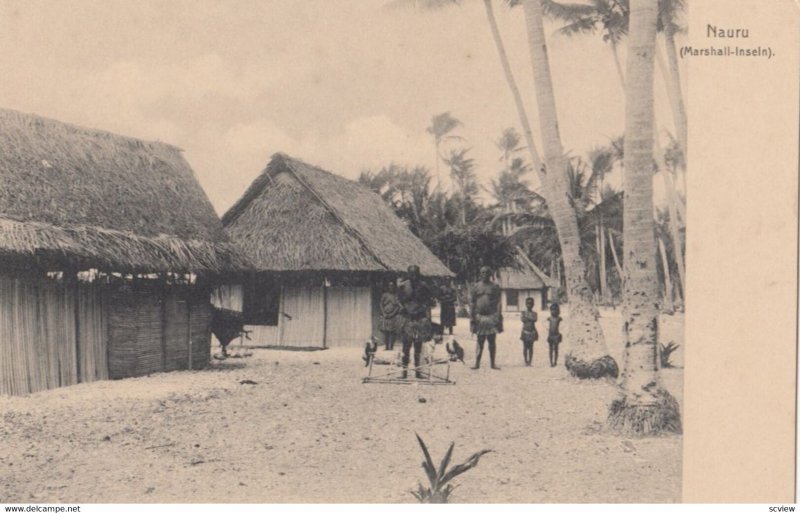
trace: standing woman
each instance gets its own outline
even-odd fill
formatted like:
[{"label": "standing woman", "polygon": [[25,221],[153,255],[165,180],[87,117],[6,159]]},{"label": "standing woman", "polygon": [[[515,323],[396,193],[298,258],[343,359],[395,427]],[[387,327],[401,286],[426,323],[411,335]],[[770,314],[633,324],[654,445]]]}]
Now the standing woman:
[{"label": "standing woman", "polygon": [[440,322],[442,330],[449,329],[449,334],[453,335],[453,328],[456,323],[456,313],[455,309],[456,297],[456,291],[453,285],[453,280],[449,279],[447,284],[442,286],[439,300],[440,304]]},{"label": "standing woman", "polygon": [[398,297],[396,284],[394,280],[387,281],[386,290],[382,295],[380,302],[381,315],[380,324],[380,328],[384,336],[385,350],[392,350],[395,342],[402,329],[402,306]]}]

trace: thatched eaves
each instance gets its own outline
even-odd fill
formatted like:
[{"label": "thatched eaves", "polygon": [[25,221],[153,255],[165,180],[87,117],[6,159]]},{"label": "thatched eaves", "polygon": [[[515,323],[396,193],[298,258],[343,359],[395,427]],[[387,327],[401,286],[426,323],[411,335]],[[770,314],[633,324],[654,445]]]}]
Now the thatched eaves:
[{"label": "thatched eaves", "polygon": [[227,233],[258,270],[278,272],[323,271],[374,272],[403,272],[412,264],[419,265],[422,273],[428,276],[453,276],[444,264],[414,235],[377,194],[354,182],[282,154],[275,154],[261,176],[257,177],[242,197],[222,218]]},{"label": "thatched eaves", "polygon": [[498,271],[498,278],[497,282],[501,289],[520,290],[526,290],[539,289],[547,287],[559,287],[558,281],[547,275],[518,249],[516,259],[516,267],[509,267],[503,268]]},{"label": "thatched eaves", "polygon": [[37,257],[51,265],[94,267],[112,271],[158,272],[222,272],[246,268],[246,262],[230,243],[208,199],[178,148],[158,142],[147,142],[100,131],[82,128],[29,114],[0,109],[0,257],[12,258]]}]

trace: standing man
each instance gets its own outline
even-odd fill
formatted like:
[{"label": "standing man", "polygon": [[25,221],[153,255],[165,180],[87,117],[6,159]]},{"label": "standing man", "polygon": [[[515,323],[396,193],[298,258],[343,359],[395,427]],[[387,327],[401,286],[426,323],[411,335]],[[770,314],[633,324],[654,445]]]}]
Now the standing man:
[{"label": "standing man", "polygon": [[488,340],[491,368],[499,371],[495,363],[496,349],[496,334],[503,332],[501,308],[501,292],[499,286],[491,281],[492,272],[489,267],[483,266],[479,272],[479,281],[473,285],[470,302],[471,331],[477,335],[477,343],[476,362],[472,369],[479,369],[484,343]]},{"label": "standing man", "polygon": [[407,278],[400,283],[398,293],[399,300],[403,308],[402,349],[403,354],[402,361],[403,368],[402,377],[406,379],[411,346],[414,346],[414,354],[415,374],[417,378],[422,378],[419,368],[422,344],[432,338],[433,330],[430,319],[430,311],[433,300],[433,295],[430,288],[422,281],[419,266],[411,265],[408,269]]}]

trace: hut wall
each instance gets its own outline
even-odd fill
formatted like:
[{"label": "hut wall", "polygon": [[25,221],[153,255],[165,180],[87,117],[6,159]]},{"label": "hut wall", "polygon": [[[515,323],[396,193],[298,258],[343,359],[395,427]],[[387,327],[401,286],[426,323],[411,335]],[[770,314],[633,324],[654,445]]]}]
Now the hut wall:
[{"label": "hut wall", "polygon": [[246,325],[245,329],[252,332],[249,334],[250,340],[245,340],[245,343],[260,346],[272,346],[280,344],[280,331],[279,326]]},{"label": "hut wall", "polygon": [[350,347],[361,346],[373,334],[372,303],[371,289],[367,287],[346,287],[337,286],[327,288],[327,320],[326,347]]},{"label": "hut wall", "polygon": [[283,287],[281,294],[281,312],[287,314],[279,316],[280,345],[296,347],[322,347],[325,327],[324,314],[323,287]]},{"label": "hut wall", "polygon": [[164,299],[164,342],[165,356],[164,361],[165,365],[164,370],[168,371],[179,370],[189,369],[189,347],[188,343],[189,337],[189,306],[187,300],[179,295],[176,291],[168,291]]},{"label": "hut wall", "polygon": [[0,394],[20,395],[105,378],[107,374],[105,351],[105,322],[101,290],[91,285],[29,277],[22,278],[0,275]]},{"label": "hut wall", "polygon": [[515,289],[518,294],[518,301],[516,305],[508,305],[508,297],[509,289],[503,289],[502,294],[502,310],[508,312],[522,312],[525,308],[525,300],[529,297],[533,297],[535,302],[534,310],[544,310],[547,308],[545,304],[543,289]]},{"label": "hut wall", "polygon": [[106,312],[104,297],[104,289],[100,286],[93,283],[80,283],[77,287],[78,311],[77,331],[78,335],[80,382],[86,382],[108,379]]},{"label": "hut wall", "polygon": [[241,312],[243,311],[243,288],[241,284],[228,284],[226,285],[222,285],[213,290],[211,296],[211,301],[214,307]]},{"label": "hut wall", "polygon": [[109,295],[109,322],[108,333],[109,377],[115,379],[150,374],[155,372],[190,369],[196,369],[205,368],[210,358],[210,334],[211,308],[207,293],[199,290],[171,287],[162,291],[154,287],[133,290],[127,287],[113,292]]},{"label": "hut wall", "polygon": [[208,365],[210,358],[211,334],[210,328],[212,316],[211,306],[207,295],[193,293],[189,295],[188,302],[190,309],[191,345],[190,349],[191,353],[191,369],[203,369]]}]

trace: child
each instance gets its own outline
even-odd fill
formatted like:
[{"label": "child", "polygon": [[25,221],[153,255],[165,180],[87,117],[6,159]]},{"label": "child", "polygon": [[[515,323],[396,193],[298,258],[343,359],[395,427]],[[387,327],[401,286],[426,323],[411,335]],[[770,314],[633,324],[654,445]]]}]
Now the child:
[{"label": "child", "polygon": [[522,332],[520,338],[523,343],[523,354],[526,367],[532,365],[533,346],[535,341],[539,339],[535,324],[537,320],[537,313],[533,311],[534,301],[533,297],[528,297],[525,302],[526,310],[522,312],[520,317],[522,324]]},{"label": "child", "polygon": [[551,367],[555,367],[557,365],[558,355],[558,344],[562,341],[562,336],[559,331],[559,327],[562,320],[560,316],[560,307],[556,302],[550,305],[549,329],[548,334],[549,354]]}]

